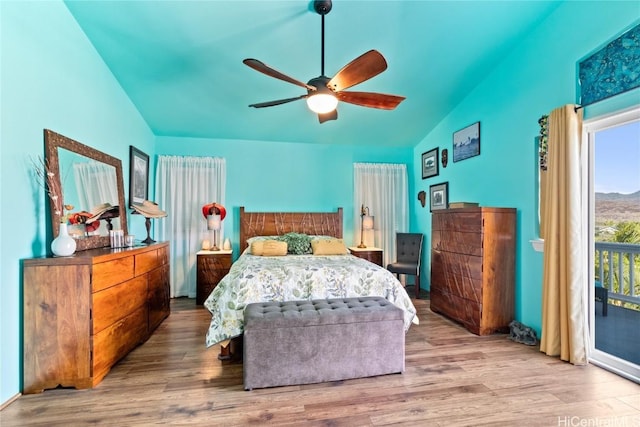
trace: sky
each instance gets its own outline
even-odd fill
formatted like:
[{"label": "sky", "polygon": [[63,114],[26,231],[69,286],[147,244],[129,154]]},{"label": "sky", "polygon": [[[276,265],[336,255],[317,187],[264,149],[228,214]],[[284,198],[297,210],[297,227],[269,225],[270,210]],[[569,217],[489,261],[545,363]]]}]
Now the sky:
[{"label": "sky", "polygon": [[615,192],[625,194],[633,193],[640,190],[640,120],[597,132],[595,140],[595,191],[605,193]]}]

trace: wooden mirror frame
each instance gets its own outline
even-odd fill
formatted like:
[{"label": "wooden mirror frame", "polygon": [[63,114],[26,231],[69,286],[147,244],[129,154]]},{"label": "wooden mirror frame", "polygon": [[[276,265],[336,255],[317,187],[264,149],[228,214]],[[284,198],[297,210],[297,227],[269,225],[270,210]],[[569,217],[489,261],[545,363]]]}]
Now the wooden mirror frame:
[{"label": "wooden mirror frame", "polygon": [[[117,184],[120,226],[125,235],[128,234],[127,227],[126,205],[125,204],[122,165],[121,160],[99,151],[74,140],[47,129],[44,130],[45,148],[45,154],[46,160],[50,169],[59,172],[55,175],[59,181],[60,177],[60,170],[59,163],[58,148],[62,148],[89,158],[115,167]],[[77,251],[110,246],[110,240],[109,236],[90,236],[75,240],[77,244],[76,249]],[[60,215],[56,214],[54,203],[50,198],[50,208],[52,221],[53,237],[57,237],[59,233],[60,223]],[[62,188],[62,183],[58,182],[59,188]]]}]

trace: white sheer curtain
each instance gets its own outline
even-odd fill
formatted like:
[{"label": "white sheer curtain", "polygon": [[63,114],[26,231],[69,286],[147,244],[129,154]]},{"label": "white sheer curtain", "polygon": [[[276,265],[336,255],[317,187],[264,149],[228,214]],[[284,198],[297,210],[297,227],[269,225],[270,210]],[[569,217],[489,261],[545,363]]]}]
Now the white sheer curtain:
[{"label": "white sheer curtain", "polygon": [[[109,203],[115,207],[119,204],[116,172],[115,167],[99,162],[92,161],[84,163],[73,162],[73,172],[75,184],[77,190],[79,206],[88,211],[92,210],[96,207],[105,203]],[[100,227],[95,233],[99,235],[108,235],[108,226],[106,221],[100,221]],[[114,229],[120,228],[119,218],[115,218],[112,221]]]},{"label": "white sheer curtain", "polygon": [[362,205],[369,208],[370,215],[374,216],[374,242],[369,242],[365,238],[365,244],[370,245],[383,249],[383,265],[385,266],[396,258],[395,232],[408,232],[409,222],[408,199],[408,181],[406,165],[402,164],[367,163],[354,163],[354,221],[355,227],[354,237],[359,244],[360,240],[360,227],[361,223],[360,210]]},{"label": "white sheer curtain", "polygon": [[118,197],[116,171],[113,166],[98,162],[91,162],[85,163],[74,163],[73,167],[75,183],[78,192],[79,206],[85,207],[87,210],[104,203],[109,203],[113,205],[118,205]]},{"label": "white sheer curtain", "polygon": [[[214,202],[225,205],[226,169],[225,158],[199,157],[159,156],[156,178],[156,201],[167,214],[166,218],[154,221],[155,233],[159,241],[170,241],[171,259],[171,297],[187,296],[192,298],[196,297],[196,253],[201,247],[202,241],[206,234],[206,222],[201,209],[204,204]],[[222,228],[219,233],[218,241],[223,242],[225,221],[222,221]]]}]

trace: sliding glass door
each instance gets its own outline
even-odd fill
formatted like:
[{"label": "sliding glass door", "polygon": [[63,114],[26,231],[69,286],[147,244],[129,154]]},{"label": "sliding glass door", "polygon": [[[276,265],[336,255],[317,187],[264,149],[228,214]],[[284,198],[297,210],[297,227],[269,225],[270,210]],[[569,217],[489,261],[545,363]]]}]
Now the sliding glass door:
[{"label": "sliding glass door", "polygon": [[589,282],[591,357],[593,363],[640,382],[640,107],[604,118],[585,121],[585,134],[588,139],[589,165],[589,220],[592,244],[589,260],[590,271]]}]

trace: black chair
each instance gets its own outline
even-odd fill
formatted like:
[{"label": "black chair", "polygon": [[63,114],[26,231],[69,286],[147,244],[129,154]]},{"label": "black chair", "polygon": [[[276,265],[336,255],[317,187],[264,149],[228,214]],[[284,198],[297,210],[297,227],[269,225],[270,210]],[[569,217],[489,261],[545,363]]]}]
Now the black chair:
[{"label": "black chair", "polygon": [[607,316],[608,302],[608,289],[602,286],[602,282],[595,280],[595,299],[602,301],[602,313],[603,317]]},{"label": "black chair", "polygon": [[419,299],[420,287],[420,273],[421,257],[423,241],[423,234],[419,233],[396,233],[396,243],[397,259],[395,263],[391,263],[387,265],[387,270],[399,276],[399,274],[411,275],[415,276],[415,296]]}]

